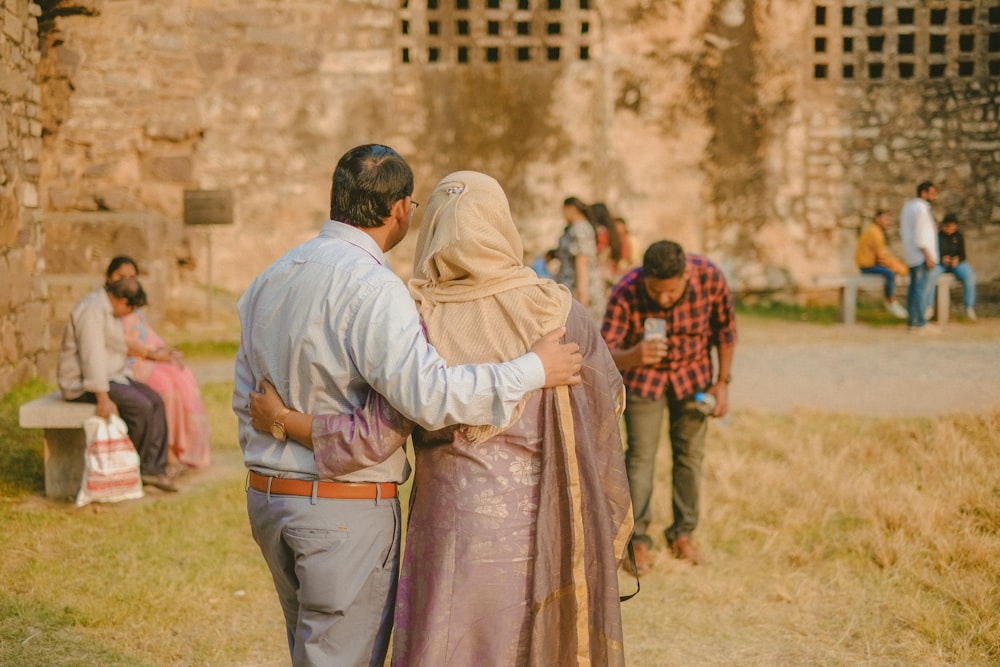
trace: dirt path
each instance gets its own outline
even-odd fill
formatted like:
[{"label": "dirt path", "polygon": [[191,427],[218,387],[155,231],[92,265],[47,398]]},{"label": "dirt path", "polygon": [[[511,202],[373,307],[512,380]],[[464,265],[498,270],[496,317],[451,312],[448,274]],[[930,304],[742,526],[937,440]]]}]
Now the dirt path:
[{"label": "dirt path", "polygon": [[[740,341],[735,362],[731,399],[733,410],[783,411],[804,408],[868,415],[928,416],[965,411],[981,413],[1000,409],[1000,318],[982,319],[975,324],[957,322],[947,325],[939,336],[909,334],[905,327],[835,326],[760,320],[746,318],[740,322]],[[191,365],[200,382],[232,381],[232,360],[197,361]]]},{"label": "dirt path", "polygon": [[938,335],[913,335],[903,327],[831,326],[751,320],[740,323],[741,340],[736,355],[731,401],[734,410],[784,411],[802,407],[855,414],[913,416],[965,412],[979,413],[1000,410],[1000,319],[983,319],[976,323],[953,322]]}]

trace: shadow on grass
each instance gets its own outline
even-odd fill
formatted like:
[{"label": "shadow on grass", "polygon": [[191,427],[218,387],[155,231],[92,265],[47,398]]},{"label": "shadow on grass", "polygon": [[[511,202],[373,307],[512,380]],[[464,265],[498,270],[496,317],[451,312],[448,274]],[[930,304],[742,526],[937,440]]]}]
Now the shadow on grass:
[{"label": "shadow on grass", "polygon": [[39,380],[35,380],[17,387],[0,400],[0,497],[20,497],[36,493],[44,493],[43,438],[41,429],[23,429],[18,424],[19,406],[53,390],[51,386]]},{"label": "shadow on grass", "polygon": [[84,619],[71,607],[55,608],[20,597],[16,598],[5,594],[0,595],[0,664],[22,667],[67,667],[83,665],[99,665],[109,667],[141,667],[151,664],[102,646],[78,633]]}]

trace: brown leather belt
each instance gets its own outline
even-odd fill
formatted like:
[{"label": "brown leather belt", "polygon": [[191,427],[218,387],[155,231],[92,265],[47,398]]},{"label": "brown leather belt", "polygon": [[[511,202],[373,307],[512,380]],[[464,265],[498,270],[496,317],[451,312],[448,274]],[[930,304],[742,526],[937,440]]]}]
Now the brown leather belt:
[{"label": "brown leather belt", "polygon": [[313,497],[314,485],[316,488],[316,497],[327,499],[343,499],[372,500],[380,498],[395,498],[397,494],[397,485],[391,482],[377,483],[352,483],[329,481],[315,481],[270,477],[249,471],[249,487],[267,494]]}]

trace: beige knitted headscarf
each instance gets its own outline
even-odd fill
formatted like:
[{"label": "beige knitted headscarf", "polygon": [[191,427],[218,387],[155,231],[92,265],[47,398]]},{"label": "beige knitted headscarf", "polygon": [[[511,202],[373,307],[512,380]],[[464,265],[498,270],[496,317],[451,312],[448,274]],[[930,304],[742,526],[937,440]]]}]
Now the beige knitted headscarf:
[{"label": "beige knitted headscarf", "polygon": [[[430,341],[449,364],[477,363],[506,361],[524,353],[542,336],[566,323],[572,298],[568,289],[550,280],[539,278],[532,269],[523,265],[523,247],[504,192],[496,180],[479,172],[461,171],[450,174],[439,182],[428,200],[417,242],[414,273],[409,288],[427,328]],[[484,440],[505,429],[485,426],[465,427],[466,436],[474,443]],[[521,401],[511,422],[520,415],[526,398]]]}]

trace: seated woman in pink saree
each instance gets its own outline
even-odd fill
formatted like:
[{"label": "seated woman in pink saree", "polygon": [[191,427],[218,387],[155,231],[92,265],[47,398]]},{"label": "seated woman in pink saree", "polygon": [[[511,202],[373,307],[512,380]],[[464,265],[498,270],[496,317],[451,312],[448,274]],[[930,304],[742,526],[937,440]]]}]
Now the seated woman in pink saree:
[{"label": "seated woman in pink saree", "polygon": [[[141,310],[137,310],[121,319],[129,352],[128,363],[134,378],[149,385],[161,396],[166,412],[170,459],[174,472],[207,466],[210,462],[210,431],[208,418],[196,379],[190,369],[183,362],[183,353],[169,346],[148,324]],[[106,273],[108,283],[127,277],[138,276],[138,267],[134,260],[126,256],[118,256],[111,260]]]},{"label": "seated woman in pink saree", "polygon": [[[565,324],[567,340],[579,343],[584,360],[581,385],[536,391],[525,397],[506,429],[461,426],[431,433],[414,428],[415,474],[395,616],[392,664],[398,667],[492,665],[624,665],[624,657],[617,570],[633,525],[619,424],[623,382],[591,316],[562,286],[538,276],[522,263],[523,248],[504,193],[494,178],[465,170],[449,175],[437,185],[427,204],[417,244],[415,277],[409,284],[431,341],[449,364],[497,362],[522,354],[540,336]],[[376,460],[402,445],[407,433],[392,417],[395,411],[374,394],[367,406],[349,415],[285,415],[281,400],[266,383],[263,392],[250,397],[254,428],[267,429],[276,415],[283,416],[289,437],[309,439],[321,468],[337,475],[339,466],[354,466],[353,456]],[[328,449],[334,440],[340,452]]]}]

